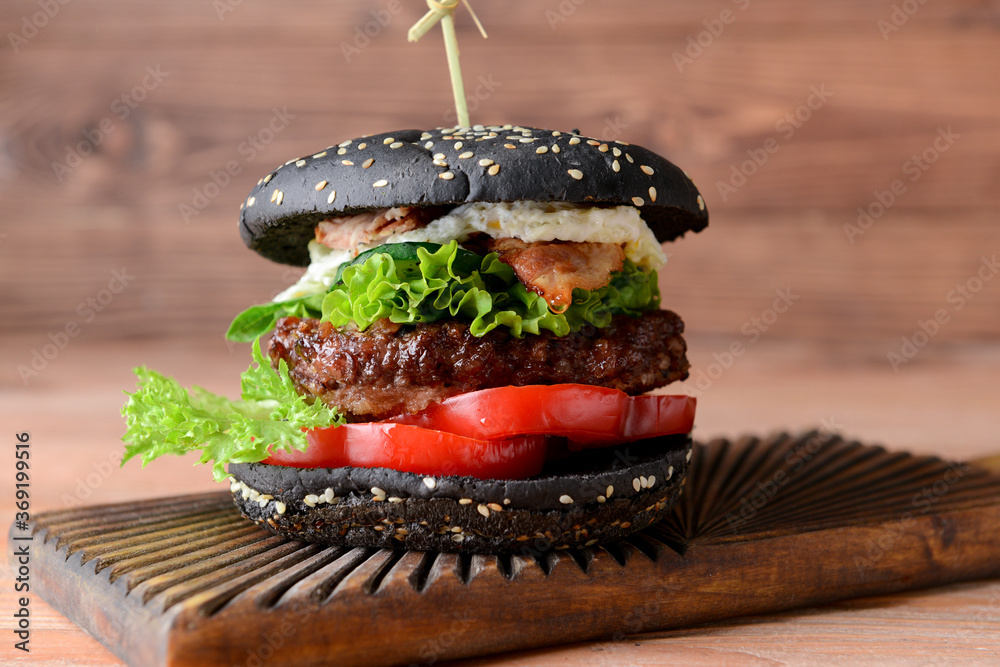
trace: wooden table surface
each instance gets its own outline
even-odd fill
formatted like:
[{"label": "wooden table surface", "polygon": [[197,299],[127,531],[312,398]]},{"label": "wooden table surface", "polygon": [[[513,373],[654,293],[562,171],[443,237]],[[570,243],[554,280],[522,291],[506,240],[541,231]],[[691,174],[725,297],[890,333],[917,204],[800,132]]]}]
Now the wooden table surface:
[{"label": "wooden table surface", "polygon": [[[992,1],[931,2],[784,0],[472,2],[491,35],[482,41],[463,9],[456,20],[474,122],[531,124],[642,144],[669,156],[697,181],[713,215],[708,230],[675,243],[661,281],[664,305],[683,316],[694,370],[684,389],[699,396],[696,437],[804,429],[824,424],[861,441],[958,459],[1000,454],[1000,291],[995,258],[1000,251],[1000,73],[1000,8]],[[152,2],[11,0],[0,4],[0,416],[10,452],[15,432],[32,433],[32,511],[212,489],[208,473],[185,458],[119,468],[122,391],[135,385],[129,369],[140,363],[232,397],[249,360],[246,346],[227,346],[220,335],[236,312],[285,288],[297,273],[245,251],[234,230],[239,203],[259,177],[285,160],[367,132],[448,124],[451,101],[439,35],[407,45],[405,31],[426,9],[422,0]],[[663,633],[634,632],[623,639],[468,661],[464,665],[659,664],[997,664],[1000,653],[1000,582],[983,582]],[[107,665],[117,659],[37,598],[32,599],[31,655],[12,649],[14,590],[7,569],[0,587],[0,663]],[[8,526],[14,512],[12,456],[0,484],[0,525]],[[113,293],[107,289],[117,272],[128,284]]]}]

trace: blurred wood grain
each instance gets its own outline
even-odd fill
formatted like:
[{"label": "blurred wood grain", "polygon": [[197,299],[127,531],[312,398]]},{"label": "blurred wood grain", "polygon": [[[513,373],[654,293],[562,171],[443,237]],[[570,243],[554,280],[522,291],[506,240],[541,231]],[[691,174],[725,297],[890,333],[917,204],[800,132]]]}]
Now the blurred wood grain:
[{"label": "blurred wood grain", "polygon": [[[1000,247],[996,215],[1000,201],[1000,80],[1000,3],[988,2],[928,3],[895,27],[892,2],[805,3],[782,0],[612,3],[611,2],[476,3],[491,36],[483,41],[464,12],[458,16],[463,64],[474,121],[524,123],[621,138],[662,151],[694,176],[710,204],[710,229],[670,247],[672,265],[662,273],[666,307],[678,309],[694,332],[731,336],[768,305],[776,288],[789,288],[802,298],[768,335],[826,340],[893,341],[948,304],[947,295]],[[416,45],[405,43],[405,31],[425,9],[423,2],[297,2],[292,6],[256,1],[117,2],[76,0],[65,4],[26,40],[41,5],[18,1],[0,5],[0,26],[8,37],[0,62],[0,280],[0,332],[56,333],[76,321],[82,339],[196,335],[223,330],[231,316],[250,303],[266,300],[295,277],[295,270],[261,260],[245,251],[234,230],[240,201],[259,176],[277,164],[347,137],[394,127],[448,125],[451,104],[442,46],[435,32]],[[1000,282],[990,285],[942,330],[935,342],[997,339]],[[897,179],[906,190],[858,236],[847,233],[863,208],[875,213]],[[135,277],[100,310],[85,304],[103,295],[116,269]],[[949,130],[955,139],[939,152],[933,142]],[[925,153],[935,161],[915,170],[910,160]]]}]

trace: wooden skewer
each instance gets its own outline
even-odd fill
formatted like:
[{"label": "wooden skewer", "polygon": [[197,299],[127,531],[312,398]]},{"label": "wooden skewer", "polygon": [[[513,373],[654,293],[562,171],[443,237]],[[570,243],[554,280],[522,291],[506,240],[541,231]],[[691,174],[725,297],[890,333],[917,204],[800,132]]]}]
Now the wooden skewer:
[{"label": "wooden skewer", "polygon": [[[415,42],[437,23],[441,22],[456,109],[458,124],[462,126],[469,126],[470,124],[459,58],[459,49],[454,26],[453,14],[460,0],[426,0],[430,10],[408,30],[408,41]],[[466,6],[483,37],[487,37],[485,30],[467,0],[461,0]]]}]

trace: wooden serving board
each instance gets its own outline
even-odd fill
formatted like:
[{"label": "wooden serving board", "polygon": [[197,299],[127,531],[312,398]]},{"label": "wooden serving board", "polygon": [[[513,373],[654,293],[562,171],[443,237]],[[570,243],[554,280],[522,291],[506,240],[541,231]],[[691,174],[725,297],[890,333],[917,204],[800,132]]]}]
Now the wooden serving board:
[{"label": "wooden serving board", "polygon": [[33,590],[131,665],[355,665],[432,664],[447,659],[635,633],[1000,575],[1000,477],[987,466],[951,463],[932,457],[910,456],[814,433],[698,444],[683,498],[668,519],[622,542],[576,551],[531,551],[507,557],[321,547],[274,536],[241,518],[225,492],[44,513],[32,525]]}]

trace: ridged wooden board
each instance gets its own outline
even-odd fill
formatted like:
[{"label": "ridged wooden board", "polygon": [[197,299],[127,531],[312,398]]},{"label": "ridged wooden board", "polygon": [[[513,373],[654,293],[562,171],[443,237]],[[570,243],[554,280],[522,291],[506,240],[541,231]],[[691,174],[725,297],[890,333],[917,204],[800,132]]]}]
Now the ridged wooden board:
[{"label": "ridged wooden board", "polygon": [[933,457],[914,456],[814,434],[714,441],[697,447],[684,496],[669,519],[622,542],[576,551],[547,551],[534,544],[518,555],[488,556],[322,547],[276,537],[239,517],[227,491],[39,514],[32,525],[33,590],[131,665],[320,664],[354,665],[429,664],[446,659],[634,633],[1000,575],[1000,477],[985,466],[950,463]]}]

